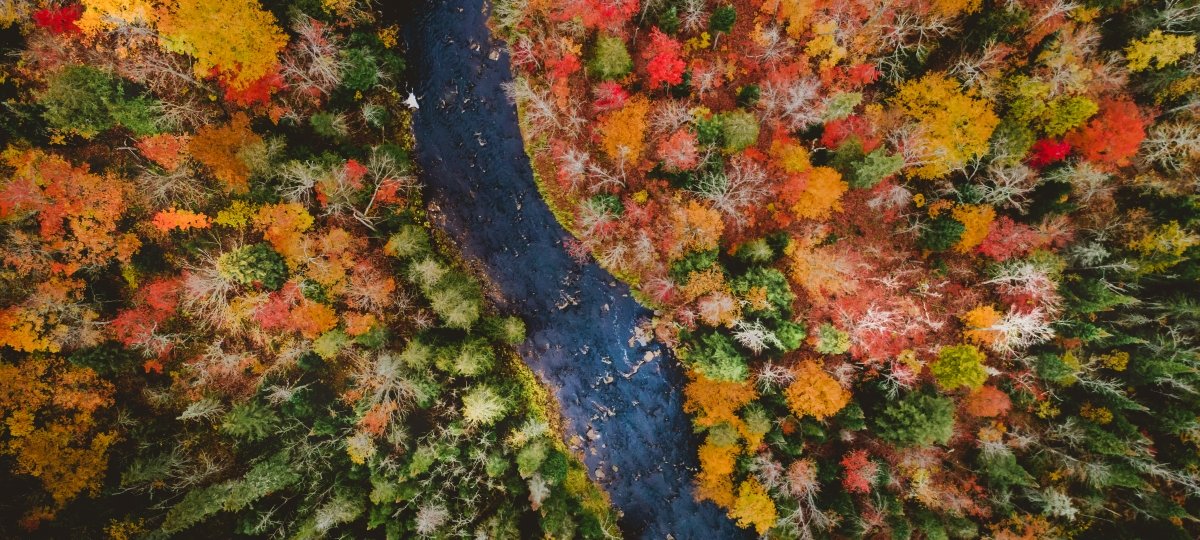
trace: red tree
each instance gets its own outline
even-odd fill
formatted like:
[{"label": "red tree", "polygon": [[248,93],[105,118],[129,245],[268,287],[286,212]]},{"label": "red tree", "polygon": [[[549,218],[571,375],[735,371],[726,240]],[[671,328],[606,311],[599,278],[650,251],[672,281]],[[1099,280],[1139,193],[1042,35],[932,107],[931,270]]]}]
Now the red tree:
[{"label": "red tree", "polygon": [[1032,154],[1029,161],[1032,166],[1039,168],[1044,167],[1062,160],[1069,154],[1071,147],[1069,143],[1056,141],[1052,139],[1043,139],[1036,142],[1032,147]]},{"label": "red tree", "polygon": [[1101,112],[1084,126],[1071,133],[1065,138],[1065,142],[1078,149],[1084,159],[1098,164],[1118,167],[1128,165],[1129,159],[1137,153],[1140,144],[1146,135],[1145,127],[1151,120],[1142,114],[1135,103],[1128,99],[1113,100],[1108,99],[1101,102],[1100,107]]},{"label": "red tree", "polygon": [[647,61],[646,70],[649,77],[648,83],[651,88],[657,88],[664,84],[677,85],[682,82],[686,64],[681,57],[681,44],[655,27],[651,32],[649,46],[643,51],[642,55]]},{"label": "red tree", "polygon": [[594,92],[596,98],[592,105],[597,109],[601,111],[621,108],[629,97],[629,93],[617,83],[612,81],[605,81],[596,85]]},{"label": "red tree", "polygon": [[846,471],[842,483],[847,492],[854,493],[869,493],[875,476],[878,471],[878,465],[871,461],[865,450],[856,450],[848,453],[844,456],[840,463]]},{"label": "red tree", "polygon": [[1005,413],[1011,408],[1011,401],[1008,395],[1002,391],[992,386],[983,386],[968,396],[965,402],[964,409],[968,414],[978,417],[996,417]]},{"label": "red tree", "polygon": [[249,83],[245,87],[240,89],[228,82],[229,77],[223,76],[214,68],[212,72],[217,78],[224,91],[224,98],[226,102],[249,108],[258,105],[268,105],[273,94],[279,90],[284,88],[286,84],[284,78],[280,75],[278,65],[276,68],[257,79]]},{"label": "red tree", "polygon": [[1006,216],[1001,216],[993,221],[989,226],[988,234],[980,245],[975,248],[977,252],[999,262],[1016,256],[1023,255],[1044,243],[1044,239],[1038,231],[1026,225],[1018,223]]},{"label": "red tree", "polygon": [[57,35],[68,34],[77,34],[81,32],[76,23],[81,17],[83,9],[81,5],[73,5],[50,9],[41,9],[33,12],[32,17],[35,23],[39,27],[48,29],[52,33]]}]

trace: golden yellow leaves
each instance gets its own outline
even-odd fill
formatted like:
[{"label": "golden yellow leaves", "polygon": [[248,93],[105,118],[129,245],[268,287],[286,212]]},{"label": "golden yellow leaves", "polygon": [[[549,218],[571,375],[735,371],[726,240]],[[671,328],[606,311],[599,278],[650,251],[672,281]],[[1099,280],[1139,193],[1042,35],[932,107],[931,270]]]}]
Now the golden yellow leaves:
[{"label": "golden yellow leaves", "polygon": [[170,51],[190,55],[195,59],[194,71],[198,77],[207,77],[215,73],[221,74],[233,89],[241,90],[275,70],[278,63],[277,55],[287,43],[287,37],[277,25],[274,16],[261,8],[256,0],[175,0],[167,4],[167,9],[158,21],[157,26],[163,48]]},{"label": "golden yellow leaves", "polygon": [[622,108],[608,115],[602,122],[600,130],[602,137],[601,145],[606,154],[615,161],[625,163],[632,163],[637,161],[643,153],[644,147],[645,124],[650,105],[649,101],[639,97],[628,101]]},{"label": "golden yellow leaves", "polygon": [[785,393],[790,410],[799,417],[810,416],[822,420],[837,413],[849,402],[850,394],[840,383],[826,372],[821,365],[812,360],[805,360],[794,366],[795,381],[787,387]]},{"label": "golden yellow leaves", "polygon": [[922,163],[908,173],[922,179],[935,179],[965,165],[969,160],[986,154],[989,148],[988,141],[999,122],[990,102],[975,95],[973,91],[964,91],[957,82],[943,73],[937,72],[903,84],[892,101],[900,113],[913,123],[917,131],[911,145],[921,151]]}]

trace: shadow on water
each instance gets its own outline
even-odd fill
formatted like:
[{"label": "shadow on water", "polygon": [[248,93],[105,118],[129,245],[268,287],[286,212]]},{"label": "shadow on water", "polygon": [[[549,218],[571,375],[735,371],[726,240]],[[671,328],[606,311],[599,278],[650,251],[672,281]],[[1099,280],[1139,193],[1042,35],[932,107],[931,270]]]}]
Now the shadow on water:
[{"label": "shadow on water", "polygon": [[427,198],[439,223],[457,241],[466,257],[483,265],[499,292],[494,300],[501,310],[524,318],[530,337],[519,349],[523,358],[553,389],[570,424],[567,436],[578,435],[584,442],[585,461],[594,478],[598,477],[624,515],[620,525],[629,538],[745,538],[717,506],[693,501],[691,482],[696,466],[696,440],[682,406],[683,375],[674,361],[660,355],[630,374],[647,353],[662,353],[657,344],[641,346],[631,341],[635,324],[651,314],[630,297],[628,289],[595,264],[579,265],[569,257],[561,244],[567,237],[537,193],[519,131],[515,109],[507,100],[500,85],[512,77],[503,44],[489,35],[483,0],[427,1],[396,9],[408,48],[409,76],[421,106],[414,118],[417,162],[422,166]]}]

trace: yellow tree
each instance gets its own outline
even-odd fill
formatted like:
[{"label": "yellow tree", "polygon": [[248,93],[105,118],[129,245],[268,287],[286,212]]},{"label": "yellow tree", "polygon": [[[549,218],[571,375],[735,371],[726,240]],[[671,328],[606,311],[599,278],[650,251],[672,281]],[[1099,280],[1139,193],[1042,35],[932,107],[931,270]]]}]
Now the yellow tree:
[{"label": "yellow tree", "polygon": [[777,509],[767,490],[757,479],[752,478],[743,482],[739,487],[737,498],[729,513],[730,517],[735,519],[738,525],[744,528],[753,526],[759,535],[765,535],[775,524],[777,517]]},{"label": "yellow tree", "polygon": [[303,233],[311,228],[315,220],[303,205],[294,202],[266,205],[261,207],[253,218],[255,229],[261,231],[265,240],[269,242],[276,251],[283,255],[290,267],[296,267],[305,256],[305,248],[303,240]]},{"label": "yellow tree", "polygon": [[709,500],[724,508],[731,508],[736,501],[732,481],[732,476],[740,450],[740,445],[720,446],[710,441],[700,446],[699,455],[700,470],[696,477],[697,485],[695,496],[697,500]]},{"label": "yellow tree", "polygon": [[1145,38],[1133,41],[1125,50],[1129,69],[1134,72],[1143,71],[1151,68],[1160,69],[1171,66],[1180,60],[1196,53],[1196,35],[1185,35],[1165,34],[1160,30],[1154,30]]},{"label": "yellow tree", "polygon": [[53,501],[52,508],[33,508],[30,514],[30,525],[36,525],[38,518],[47,518],[84,491],[97,492],[106,469],[108,448],[116,439],[116,432],[98,430],[95,415],[112,404],[113,387],[90,369],[72,365],[59,358],[26,358],[18,363],[0,363],[0,420],[4,421],[0,434],[0,452],[14,457],[14,472],[38,478]]},{"label": "yellow tree", "polygon": [[644,147],[645,123],[649,108],[649,103],[646,99],[636,98],[628,101],[623,108],[612,113],[602,121],[600,128],[602,135],[602,147],[607,155],[616,161],[635,162],[640,158]]},{"label": "yellow tree", "polygon": [[842,196],[848,189],[848,185],[837,171],[828,167],[815,167],[808,173],[806,186],[795,198],[795,202],[791,207],[791,211],[798,217],[819,220],[827,219],[835,211],[840,211],[842,207],[840,201]]},{"label": "yellow tree", "polygon": [[99,32],[112,30],[127,25],[148,24],[153,22],[155,18],[155,8],[149,0],[82,0],[81,4],[84,10],[77,25],[85,34],[92,35]]},{"label": "yellow tree", "polygon": [[788,406],[797,417],[809,415],[819,420],[823,420],[839,411],[849,403],[850,393],[846,390],[816,362],[806,359],[794,368],[795,380],[785,391]]},{"label": "yellow tree", "polygon": [[194,70],[198,77],[206,77],[215,73],[222,75],[233,89],[240,90],[273,71],[278,64],[277,55],[287,45],[287,37],[278,26],[274,16],[261,8],[257,0],[172,0],[157,23],[162,47],[170,51],[190,55],[195,59]]},{"label": "yellow tree", "polygon": [[989,148],[988,141],[999,120],[988,101],[977,96],[973,90],[964,91],[958,82],[937,71],[903,84],[892,102],[901,115],[916,126],[916,135],[907,143],[918,157],[919,163],[909,174],[924,179],[934,179],[964,166],[969,160],[986,154]]},{"label": "yellow tree", "polygon": [[951,213],[952,217],[964,225],[964,230],[954,248],[958,253],[968,253],[980,244],[988,235],[990,226],[995,217],[995,212],[992,207],[985,205],[964,205],[955,206]]},{"label": "yellow tree", "polygon": [[693,421],[700,427],[712,427],[724,422],[739,428],[742,427],[743,422],[736,412],[757,397],[757,393],[751,381],[719,381],[708,379],[701,374],[692,372],[690,376],[692,380],[684,389],[685,398],[684,411],[694,415]]},{"label": "yellow tree", "polygon": [[705,206],[694,200],[689,201],[674,208],[672,212],[675,229],[676,242],[673,248],[673,256],[681,255],[690,251],[701,251],[713,249],[717,246],[724,228],[724,224],[719,211]]}]

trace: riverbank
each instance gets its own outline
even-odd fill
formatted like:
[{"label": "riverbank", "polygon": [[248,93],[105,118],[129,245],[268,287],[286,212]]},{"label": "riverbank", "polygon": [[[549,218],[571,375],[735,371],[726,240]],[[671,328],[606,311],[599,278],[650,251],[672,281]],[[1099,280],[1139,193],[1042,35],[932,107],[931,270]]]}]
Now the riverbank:
[{"label": "riverbank", "polygon": [[491,299],[502,313],[518,315],[526,322],[529,338],[519,349],[523,359],[555,392],[568,425],[565,437],[577,444],[593,477],[609,491],[615,506],[625,514],[620,523],[627,537],[654,538],[738,537],[742,534],[715,505],[695,503],[691,493],[697,443],[682,407],[683,374],[660,346],[633,339],[635,326],[651,314],[630,297],[628,289],[593,263],[579,265],[562,247],[568,237],[540,198],[524,150],[514,107],[505,97],[501,84],[511,79],[506,51],[488,35],[486,13],[478,1],[422,5],[403,28],[411,62],[410,73],[421,108],[413,115],[417,144],[415,157],[422,170],[433,219],[458,242],[465,256],[483,266],[497,290]]}]

